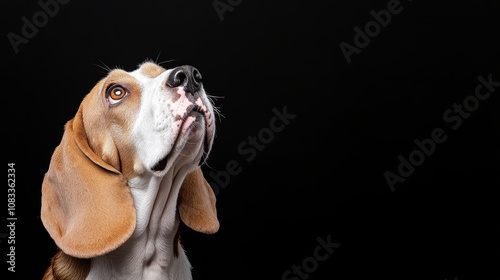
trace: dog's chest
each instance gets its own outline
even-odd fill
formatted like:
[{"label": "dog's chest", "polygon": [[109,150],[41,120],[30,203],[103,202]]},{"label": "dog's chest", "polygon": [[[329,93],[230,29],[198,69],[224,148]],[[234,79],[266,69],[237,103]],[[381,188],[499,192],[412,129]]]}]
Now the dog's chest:
[{"label": "dog's chest", "polygon": [[142,178],[137,178],[129,182],[131,192],[136,210],[137,219],[135,231],[130,239],[117,249],[105,255],[92,259],[91,270],[87,279],[106,279],[143,280],[166,279],[191,279],[191,266],[183,250],[176,237],[180,221],[176,213],[176,199],[180,184],[171,178],[169,173],[163,178],[150,177],[147,181]]}]

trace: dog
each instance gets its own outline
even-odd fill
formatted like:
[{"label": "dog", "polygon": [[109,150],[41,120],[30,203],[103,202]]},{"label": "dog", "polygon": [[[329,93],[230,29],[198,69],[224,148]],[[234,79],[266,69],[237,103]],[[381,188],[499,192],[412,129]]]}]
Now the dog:
[{"label": "dog", "polygon": [[180,242],[179,226],[181,222],[196,231],[208,234],[216,233],[220,227],[217,215],[215,194],[204,177],[201,169],[211,151],[215,134],[215,122],[213,101],[204,89],[200,72],[189,64],[167,70],[153,61],[144,61],[132,72],[114,68],[85,95],[75,116],[65,123],[61,141],[52,154],[48,169],[43,178],[41,197],[41,218],[43,225],[57,246],[57,250],[43,276],[43,280],[118,279],[192,279],[190,263]]}]

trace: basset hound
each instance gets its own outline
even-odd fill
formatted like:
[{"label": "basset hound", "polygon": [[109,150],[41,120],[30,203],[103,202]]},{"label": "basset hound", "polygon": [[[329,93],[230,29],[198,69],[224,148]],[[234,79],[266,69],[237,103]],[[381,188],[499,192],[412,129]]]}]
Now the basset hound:
[{"label": "basset hound", "polygon": [[191,265],[180,243],[178,228],[181,221],[195,231],[210,234],[217,232],[219,228],[214,193],[204,177],[201,169],[212,147],[215,131],[214,107],[202,84],[200,72],[194,67],[186,65],[167,70],[152,61],[145,61],[135,70],[130,72],[120,69],[111,70],[106,77],[100,80],[83,99],[75,116],[65,124],[61,142],[53,152],[48,169],[43,178],[41,196],[41,221],[58,248],[49,264],[42,279],[69,279],[73,280],[88,279],[191,279]]}]

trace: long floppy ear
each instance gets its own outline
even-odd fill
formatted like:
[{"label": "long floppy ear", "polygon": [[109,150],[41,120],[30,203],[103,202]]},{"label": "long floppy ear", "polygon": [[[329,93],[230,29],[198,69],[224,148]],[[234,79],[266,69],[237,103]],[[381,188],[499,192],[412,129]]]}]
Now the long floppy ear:
[{"label": "long floppy ear", "polygon": [[42,185],[41,218],[44,226],[59,248],[68,255],[80,258],[90,258],[104,254],[115,249],[126,241],[131,235],[135,228],[136,215],[132,197],[123,176],[116,169],[96,155],[89,146],[82,118],[82,105],[74,118],[67,122],[61,142],[56,148],[52,156],[48,171],[45,175]]},{"label": "long floppy ear", "polygon": [[212,189],[204,177],[201,168],[198,168],[187,175],[183,183],[179,192],[178,203],[178,207],[181,220],[192,229],[199,232],[210,234],[217,232],[219,228],[219,222],[217,218],[216,203],[215,195]]}]

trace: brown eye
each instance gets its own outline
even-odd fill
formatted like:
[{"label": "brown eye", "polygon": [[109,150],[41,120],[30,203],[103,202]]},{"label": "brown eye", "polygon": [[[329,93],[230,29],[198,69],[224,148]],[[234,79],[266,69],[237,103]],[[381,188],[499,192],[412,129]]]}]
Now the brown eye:
[{"label": "brown eye", "polygon": [[126,96],[127,92],[124,87],[123,87],[119,85],[113,85],[115,86],[111,86],[107,91],[107,98],[111,105],[115,104],[119,102]]}]

